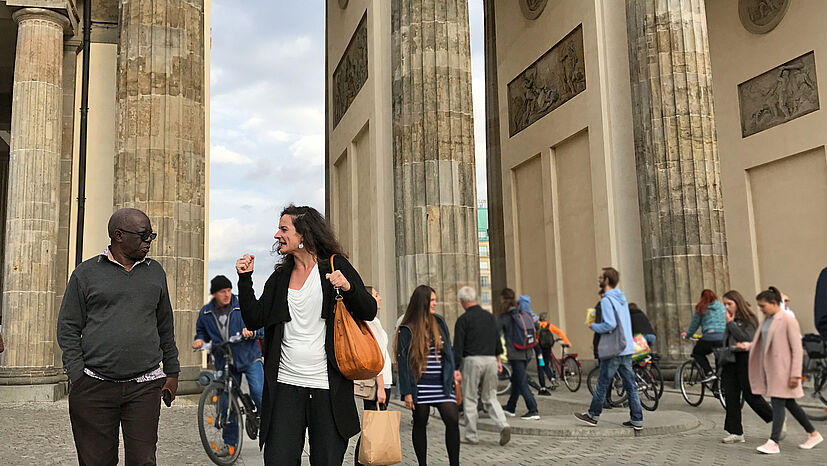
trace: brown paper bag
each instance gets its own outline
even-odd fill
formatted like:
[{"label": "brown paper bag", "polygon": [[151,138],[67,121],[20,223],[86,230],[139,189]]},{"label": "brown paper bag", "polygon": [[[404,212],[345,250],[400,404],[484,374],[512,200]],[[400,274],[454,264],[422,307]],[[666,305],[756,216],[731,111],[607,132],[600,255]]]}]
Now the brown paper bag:
[{"label": "brown paper bag", "polygon": [[365,465],[379,466],[396,464],[401,462],[400,419],[401,413],[397,411],[386,411],[364,410],[363,415],[361,442],[358,457],[359,462]]}]

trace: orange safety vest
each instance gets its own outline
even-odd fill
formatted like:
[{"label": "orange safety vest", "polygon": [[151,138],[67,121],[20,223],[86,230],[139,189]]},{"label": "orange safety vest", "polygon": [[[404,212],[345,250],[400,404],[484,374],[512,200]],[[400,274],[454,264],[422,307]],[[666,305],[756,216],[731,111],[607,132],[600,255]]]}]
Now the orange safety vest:
[{"label": "orange safety vest", "polygon": [[554,325],[546,321],[540,320],[539,324],[541,328],[548,328],[548,330],[560,337],[563,342],[571,347],[571,342],[563,331]]}]

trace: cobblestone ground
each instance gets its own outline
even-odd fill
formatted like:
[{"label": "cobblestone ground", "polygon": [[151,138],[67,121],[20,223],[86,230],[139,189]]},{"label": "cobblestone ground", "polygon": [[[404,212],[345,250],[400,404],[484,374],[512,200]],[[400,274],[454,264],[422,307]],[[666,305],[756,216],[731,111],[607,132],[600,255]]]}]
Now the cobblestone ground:
[{"label": "cobblestone ground", "polygon": [[[498,435],[480,431],[481,444],[474,446],[463,444],[461,450],[461,463],[476,465],[603,464],[702,464],[707,465],[730,464],[827,464],[827,443],[811,451],[798,450],[797,445],[804,437],[803,430],[790,418],[788,439],[782,442],[782,455],[773,457],[762,456],[753,450],[767,438],[770,429],[746,406],[744,416],[747,442],[739,445],[724,445],[718,442],[722,436],[723,410],[714,399],[706,399],[699,408],[688,407],[679,394],[665,392],[661,409],[677,409],[691,413],[703,421],[701,427],[681,434],[628,438],[583,439],[515,435],[506,447],[497,446]],[[51,403],[0,404],[0,441],[4,447],[0,451],[0,465],[62,465],[77,464],[69,421],[67,401]],[[197,428],[195,403],[191,397],[178,399],[172,409],[163,407],[158,450],[159,465],[195,465],[210,464],[200,445]],[[443,441],[444,430],[439,419],[431,418],[429,429],[429,464],[447,464]],[[410,439],[411,427],[409,414],[403,412],[401,429],[404,465],[416,465]],[[239,464],[254,465],[264,464],[255,444],[247,439]],[[554,397],[584,403],[588,401],[588,392],[584,387],[577,394],[555,393]],[[353,439],[344,464],[353,464]],[[541,415],[557,414],[543,409],[547,399],[540,398]],[[815,422],[816,428],[827,433],[827,422]]]}]

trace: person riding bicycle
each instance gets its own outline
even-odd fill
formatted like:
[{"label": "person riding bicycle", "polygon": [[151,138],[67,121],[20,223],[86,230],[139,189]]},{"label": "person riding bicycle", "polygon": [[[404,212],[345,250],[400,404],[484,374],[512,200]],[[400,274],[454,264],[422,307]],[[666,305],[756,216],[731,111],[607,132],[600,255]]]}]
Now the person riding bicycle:
[{"label": "person riding bicycle", "polygon": [[646,314],[640,309],[636,303],[629,303],[629,308],[631,319],[632,331],[633,335],[642,334],[651,350],[655,344],[656,338],[655,332]]},{"label": "person riding bicycle", "polygon": [[[263,337],[263,329],[252,331],[247,328],[242,318],[237,295],[232,294],[232,284],[228,278],[219,274],[211,280],[210,291],[213,297],[200,311],[196,323],[196,332],[191,348],[198,350],[207,342],[218,343],[224,342],[234,335],[241,334],[246,340],[231,344],[233,359],[232,375],[240,384],[242,374],[246,375],[251,397],[260,413],[261,407],[264,377],[261,350],[257,339]],[[219,454],[229,455],[229,448],[238,444],[238,423],[229,423],[223,431],[224,446]],[[217,346],[212,349],[216,370],[222,370],[225,366],[225,356],[223,350]]]},{"label": "person riding bicycle", "polygon": [[708,382],[717,379],[707,358],[708,354],[712,353],[714,348],[721,347],[724,331],[726,327],[725,315],[726,311],[723,305],[712,290],[704,289],[696,306],[689,327],[686,331],[681,333],[682,338],[691,339],[700,326],[702,330],[702,335],[695,345],[692,356],[704,372],[703,382]]}]

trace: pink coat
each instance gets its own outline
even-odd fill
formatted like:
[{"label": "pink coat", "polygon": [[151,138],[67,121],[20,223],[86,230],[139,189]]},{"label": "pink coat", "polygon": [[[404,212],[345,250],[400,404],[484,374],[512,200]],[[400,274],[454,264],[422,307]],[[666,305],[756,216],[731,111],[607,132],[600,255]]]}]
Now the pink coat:
[{"label": "pink coat", "polygon": [[800,327],[795,317],[783,311],[779,311],[774,317],[767,335],[767,340],[762,349],[762,334],[760,326],[756,331],[754,338],[750,346],[749,363],[749,379],[752,392],[757,395],[781,398],[800,398],[804,396],[800,381],[796,388],[791,389],[788,384],[791,377],[801,377],[803,352],[801,340]]}]

